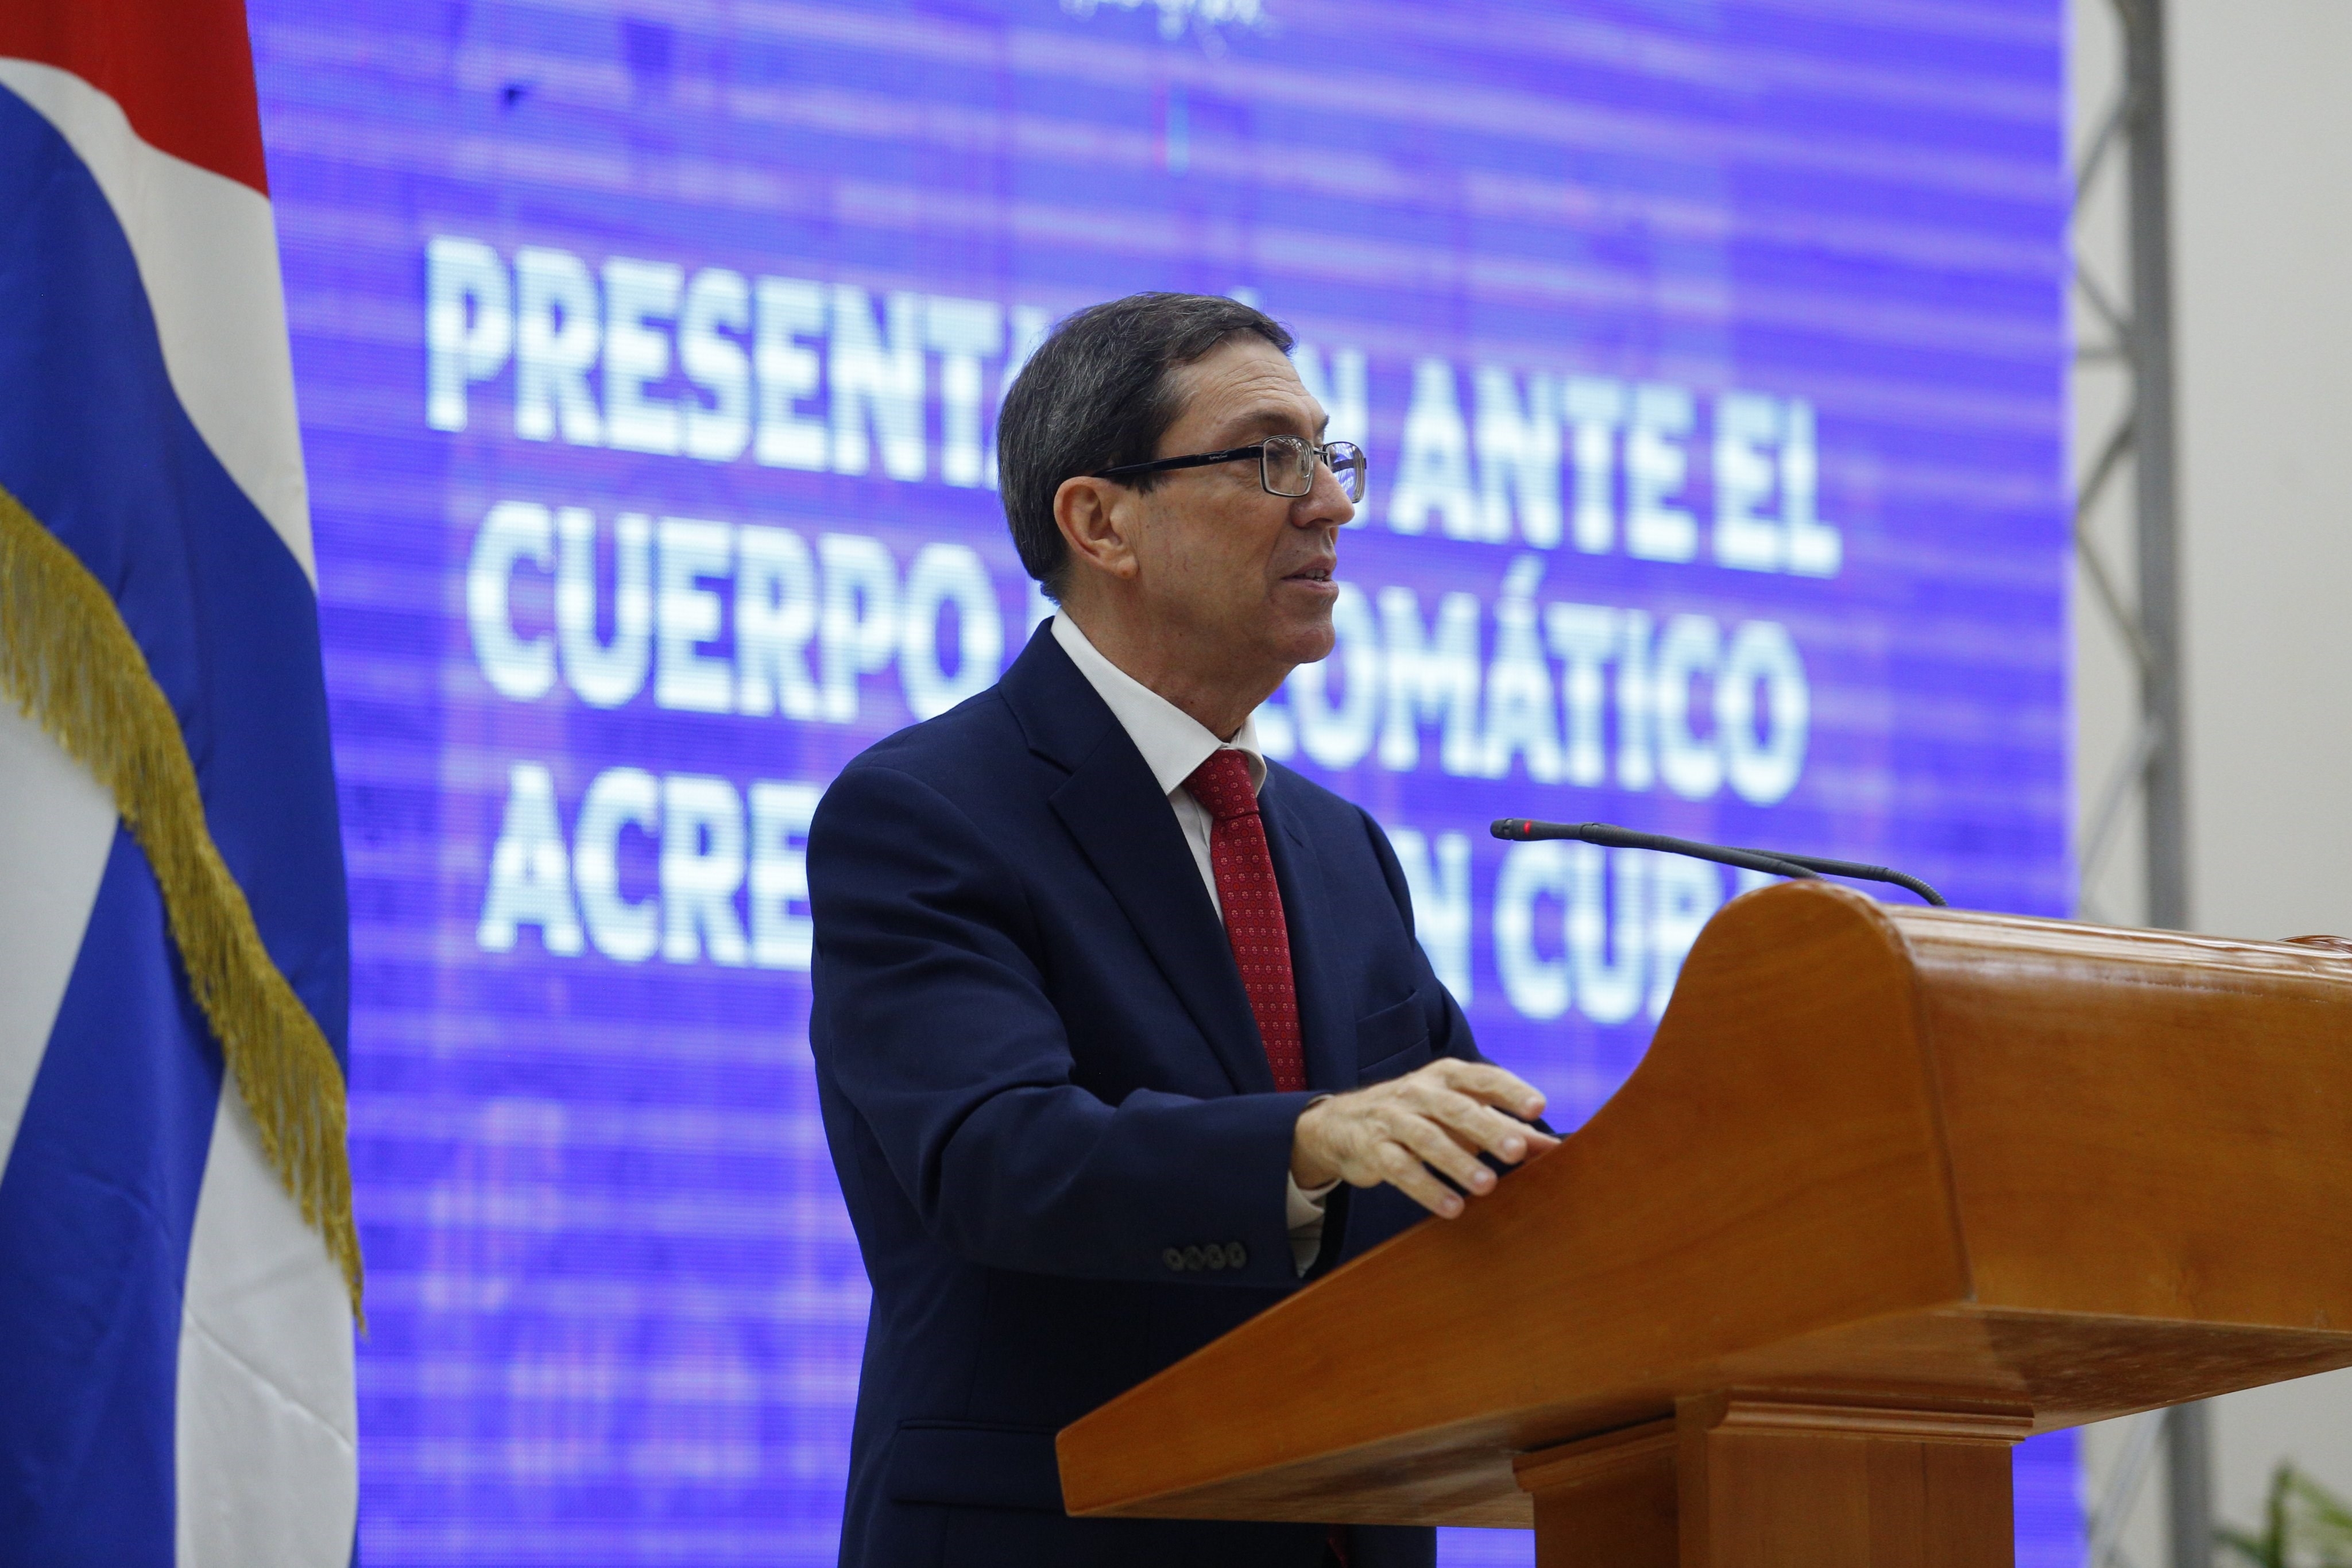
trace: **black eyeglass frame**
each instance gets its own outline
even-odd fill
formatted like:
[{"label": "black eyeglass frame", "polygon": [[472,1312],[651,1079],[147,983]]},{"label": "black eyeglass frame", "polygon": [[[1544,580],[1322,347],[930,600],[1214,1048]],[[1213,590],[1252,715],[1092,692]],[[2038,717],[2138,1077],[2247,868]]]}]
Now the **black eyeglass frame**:
[{"label": "black eyeglass frame", "polygon": [[[1261,486],[1265,493],[1286,499],[1297,499],[1312,493],[1313,481],[1310,472],[1307,489],[1290,493],[1274,487],[1268,469],[1267,450],[1277,443],[1296,443],[1310,451],[1317,461],[1331,470],[1351,504],[1362,500],[1368,464],[1361,447],[1351,442],[1312,443],[1295,436],[1278,435],[1245,445],[1224,450],[1115,466],[1094,473],[1088,476],[1117,481],[1145,474],[1227,463],[1255,457],[1259,461]],[[1351,494],[1340,473],[1343,466],[1352,471],[1357,484]],[[1334,453],[1353,455],[1334,460]]]}]

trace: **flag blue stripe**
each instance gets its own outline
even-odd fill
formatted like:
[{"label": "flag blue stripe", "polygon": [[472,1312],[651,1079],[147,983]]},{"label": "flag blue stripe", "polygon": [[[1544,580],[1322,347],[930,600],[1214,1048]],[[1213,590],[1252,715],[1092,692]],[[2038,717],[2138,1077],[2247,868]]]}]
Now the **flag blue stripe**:
[{"label": "flag blue stripe", "polygon": [[[349,969],[344,890],[314,597],[299,566],[202,439],[174,394],[134,256],[103,191],[47,120],[0,89],[0,479],[110,593],[183,727],[214,841],[246,894],[264,944],[345,1061]],[[0,1184],[0,1337],[9,1369],[0,1383],[0,1568],[22,1563],[169,1568],[174,1554],[176,1368],[187,1258],[223,1072],[220,1052],[185,987],[153,874],[136,842],[119,831],[74,971]]]},{"label": "flag blue stripe", "polygon": [[111,594],[178,716],[197,771],[212,836],[250,903],[263,941],[342,1060],[346,1053],[349,977],[345,895],[314,594],[298,562],[204,442],[173,392],[131,246],[99,185],[63,138],[25,101],[0,88],[0,387],[7,390],[7,416],[0,421],[0,481],[73,552]]},{"label": "flag blue stripe", "polygon": [[142,850],[119,828],[75,967],[0,1185],[0,1336],[8,1369],[0,1391],[0,1568],[170,1568],[174,1558],[174,1423],[177,1354],[186,1259],[224,1068],[167,942],[160,892]]}]

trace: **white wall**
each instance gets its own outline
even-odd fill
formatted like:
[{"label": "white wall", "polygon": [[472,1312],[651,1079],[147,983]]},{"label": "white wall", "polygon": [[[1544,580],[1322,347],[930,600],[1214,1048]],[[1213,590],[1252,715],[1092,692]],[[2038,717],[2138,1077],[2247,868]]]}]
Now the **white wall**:
[{"label": "white wall", "polygon": [[2352,711],[2343,682],[2352,672],[2352,10],[2340,0],[2194,0],[2176,8],[2172,52],[2184,496],[2195,920],[2208,930],[2269,936],[2352,930]]},{"label": "white wall", "polygon": [[[2205,931],[2262,936],[2352,931],[2352,7],[2340,0],[2168,0],[2172,129],[2192,924]],[[2352,1371],[2228,1397],[2217,1410],[2217,1513],[2252,1525],[2271,1470],[2284,1456],[2352,1497]],[[2133,697],[2126,667],[2084,592],[2077,591],[2078,798],[2084,814],[2126,732]],[[2108,0],[2074,0],[2077,146],[2113,81],[2113,16]],[[2140,917],[2136,818],[2085,888],[2088,913],[2126,923]],[[2150,1487],[2125,1540],[2135,1568],[2162,1563],[2160,1488]],[[2078,376],[2077,468],[2117,389]],[[2124,1444],[2119,1422],[2087,1437],[2094,1492]],[[2096,211],[2083,235],[2095,265],[2111,264],[2117,235]],[[2120,505],[2110,504],[2094,522],[2128,576]]]}]

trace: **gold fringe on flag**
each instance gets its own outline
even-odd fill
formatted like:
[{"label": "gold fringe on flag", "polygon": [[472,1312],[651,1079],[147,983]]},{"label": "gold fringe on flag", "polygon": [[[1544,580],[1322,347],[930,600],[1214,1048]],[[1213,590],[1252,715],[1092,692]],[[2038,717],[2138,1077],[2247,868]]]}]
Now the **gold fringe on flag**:
[{"label": "gold fringe on flag", "polygon": [[344,1079],[320,1027],[270,957],[257,930],[247,901],[210,838],[195,774],[175,716],[107,591],[5,487],[0,487],[0,690],[106,788],[152,869],[190,987],[221,1045],[271,1165],[341,1270],[356,1317],[362,1309],[362,1264],[352,1211]]}]

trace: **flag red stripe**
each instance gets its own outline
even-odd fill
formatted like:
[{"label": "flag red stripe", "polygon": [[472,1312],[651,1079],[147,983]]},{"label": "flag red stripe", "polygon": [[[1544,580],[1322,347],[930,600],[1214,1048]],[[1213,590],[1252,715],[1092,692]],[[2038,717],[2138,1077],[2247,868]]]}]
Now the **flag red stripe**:
[{"label": "flag red stripe", "polygon": [[116,100],[139,137],[152,147],[267,193],[268,187],[244,0],[0,0],[0,57],[33,60],[76,75]]}]

